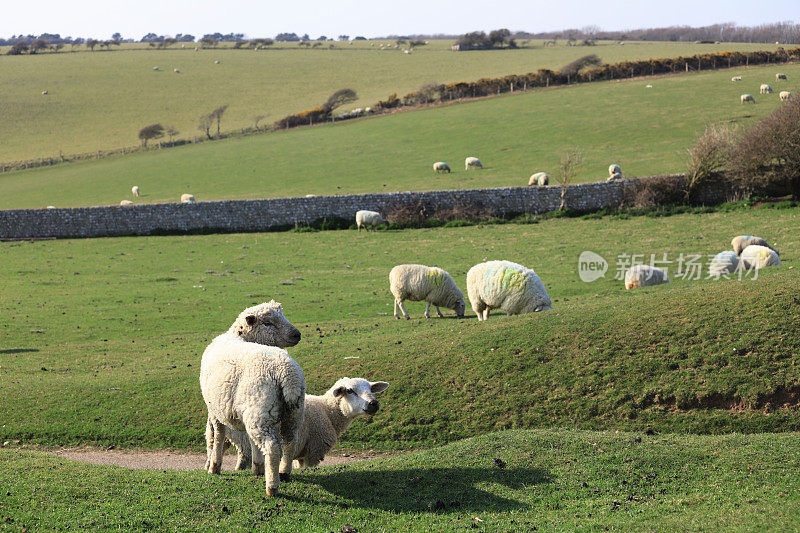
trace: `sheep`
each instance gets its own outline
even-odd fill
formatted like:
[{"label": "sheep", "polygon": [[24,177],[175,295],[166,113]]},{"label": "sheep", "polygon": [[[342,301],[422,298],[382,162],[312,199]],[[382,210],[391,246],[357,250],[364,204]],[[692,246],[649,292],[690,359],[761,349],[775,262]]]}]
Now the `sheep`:
[{"label": "sheep", "polygon": [[368,114],[372,113],[372,109],[371,107],[367,107],[364,109],[364,113],[367,114]]},{"label": "sheep", "polygon": [[732,83],[733,82],[737,82],[742,81],[742,76],[735,76],[731,78]]},{"label": "sheep", "polygon": [[534,271],[519,264],[507,261],[490,261],[475,265],[467,272],[467,282],[468,294],[472,307],[480,321],[487,321],[491,309],[500,309],[511,315],[535,312],[553,309],[551,300],[541,280]]},{"label": "sheep", "polygon": [[180,73],[180,70],[177,68],[175,68],[173,69],[174,73]]},{"label": "sheep", "polygon": [[157,66],[154,66],[153,69],[154,71],[158,71],[161,69]]},{"label": "sheep", "polygon": [[183,193],[185,194],[182,194],[180,199],[181,203],[195,203],[195,197],[191,194],[187,193]]},{"label": "sheep", "polygon": [[644,87],[649,89],[654,87],[653,86],[652,84],[648,84]]},{"label": "sheep", "polygon": [[482,163],[481,162],[478,158],[474,157],[467,157],[465,160],[465,170],[469,170],[471,168],[479,168],[483,169]]},{"label": "sheep", "polygon": [[749,101],[755,104],[755,102],[754,97],[750,94],[742,94],[740,97],[740,101],[742,104]]},{"label": "sheep", "polygon": [[[220,474],[227,427],[248,433],[253,455],[253,470],[255,474],[265,473],[267,496],[276,496],[280,480],[289,480],[299,431],[303,421],[306,385],[302,370],[283,348],[296,345],[301,339],[300,332],[284,317],[281,304],[273,300],[243,310],[227,331],[214,339],[204,351],[201,362],[200,381],[202,395],[208,410],[206,433],[207,459],[206,467],[210,474]],[[264,468],[264,456],[269,459],[269,467]]]},{"label": "sheep", "polygon": [[720,275],[732,273],[738,270],[740,263],[739,257],[735,251],[728,250],[716,254],[712,259],[709,265],[709,275],[719,277]]},{"label": "sheep", "polygon": [[625,274],[625,285],[626,291],[640,287],[651,286],[668,283],[670,282],[667,272],[660,268],[649,265],[634,265],[627,270]]},{"label": "sheep", "polygon": [[[379,410],[379,404],[374,395],[382,393],[389,387],[389,383],[381,381],[370,382],[362,378],[351,378],[346,377],[339,379],[323,396],[306,395],[304,419],[299,431],[294,460],[294,467],[313,467],[318,465],[337,442],[339,438],[355,419],[362,416],[372,416]],[[228,439],[236,446],[238,453],[236,469],[241,470],[251,468],[251,446],[246,432],[227,429]]]},{"label": "sheep", "polygon": [[355,217],[357,228],[359,232],[363,225],[366,230],[368,226],[374,227],[385,224],[388,225],[388,222],[378,212],[366,210],[358,210]]},{"label": "sheep", "polygon": [[610,178],[617,179],[622,177],[621,167],[617,164],[611,164],[608,169],[609,175]]},{"label": "sheep", "polygon": [[411,50],[404,50],[403,52],[406,54],[410,54],[412,53]]},{"label": "sheep", "polygon": [[220,64],[220,61],[219,60],[215,60],[214,63],[215,64]]},{"label": "sheep", "polygon": [[747,235],[741,235],[733,238],[731,242],[731,246],[737,255],[741,255],[743,250],[750,245],[757,245],[767,247],[779,253],[779,252],[769,245],[765,239],[759,237]]},{"label": "sheep", "polygon": [[792,97],[791,92],[787,91],[782,91],[779,93],[779,97],[781,101],[787,101]]},{"label": "sheep", "polygon": [[464,295],[458,288],[450,274],[440,268],[416,264],[404,264],[393,267],[389,274],[390,290],[394,297],[394,317],[399,320],[398,308],[407,320],[410,318],[403,305],[403,300],[418,301],[426,301],[426,306],[424,316],[430,318],[430,306],[434,306],[439,317],[443,317],[439,307],[445,307],[454,310],[459,318],[463,318],[465,307]]},{"label": "sheep", "polygon": [[47,207],[46,205],[46,209],[56,209],[56,207],[52,205],[48,205]]},{"label": "sheep", "polygon": [[539,172],[530,176],[528,184],[530,186],[536,185],[541,186],[547,186],[549,183],[549,175],[545,172]]},{"label": "sheep", "polygon": [[41,94],[43,95],[47,95],[48,94],[48,90],[43,90]]},{"label": "sheep", "polygon": [[749,245],[741,252],[740,257],[742,264],[745,269],[759,269],[771,266],[782,265],[778,253],[774,250],[766,246],[756,245]]},{"label": "sheep", "polygon": [[137,186],[133,186],[131,190],[133,196],[135,197],[139,197],[140,193],[139,187]]},{"label": "sheep", "polygon": [[433,169],[435,173],[444,172],[450,173],[452,171],[451,170],[448,164],[444,162],[438,161],[440,162],[435,162],[433,165]]},{"label": "sheep", "polygon": [[767,84],[761,84],[760,89],[760,94],[769,94],[773,93],[773,90],[771,86]]},{"label": "sheep", "polygon": [[131,206],[135,204],[130,200],[125,199],[120,202],[120,206]]},{"label": "sheep", "polygon": [[787,80],[787,75],[784,73],[776,73],[775,78],[776,76],[776,81],[783,80]]}]

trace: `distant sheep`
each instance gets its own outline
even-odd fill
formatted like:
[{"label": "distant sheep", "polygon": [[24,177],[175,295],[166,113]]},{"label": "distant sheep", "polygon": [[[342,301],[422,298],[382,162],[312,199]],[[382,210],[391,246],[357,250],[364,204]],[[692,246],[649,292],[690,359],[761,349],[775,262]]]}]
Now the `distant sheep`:
[{"label": "distant sheep", "polygon": [[760,89],[760,94],[769,94],[773,93],[773,91],[772,87],[768,84],[761,84]]},{"label": "distant sheep", "polygon": [[478,158],[474,157],[467,157],[465,160],[465,170],[469,170],[471,168],[483,168],[481,161]]},{"label": "distant sheep", "polygon": [[787,80],[787,75],[784,73],[776,73],[775,78],[776,76],[776,81],[781,80]]},{"label": "distant sheep", "polygon": [[135,204],[130,200],[125,199],[127,200],[123,200],[120,202],[120,206],[131,206]]},{"label": "distant sheep", "polygon": [[414,264],[396,265],[389,273],[390,290],[394,297],[394,317],[399,320],[398,308],[406,319],[410,318],[403,305],[403,301],[426,301],[425,318],[430,318],[430,306],[434,306],[439,317],[443,317],[439,307],[452,308],[460,319],[464,316],[465,304],[463,294],[458,288],[450,274],[440,268]]},{"label": "distant sheep", "polygon": [[645,88],[653,88],[653,85],[651,84],[647,84]]},{"label": "distant sheep", "polygon": [[367,226],[375,227],[384,224],[388,225],[388,222],[378,212],[366,210],[358,210],[355,217],[358,231],[363,227],[367,230]]},{"label": "distant sheep", "polygon": [[745,235],[741,235],[733,238],[731,242],[731,246],[737,255],[741,255],[742,251],[747,247],[751,245],[757,245],[767,247],[774,250],[774,248],[769,245],[765,239],[755,236]]},{"label": "distant sheep", "polygon": [[133,196],[135,197],[139,197],[140,193],[139,187],[137,186],[133,186],[131,190]]},{"label": "distant sheep", "polygon": [[732,83],[733,82],[737,82],[742,81],[742,76],[735,76],[731,78]]},{"label": "distant sheep", "polygon": [[779,96],[781,101],[787,101],[792,97],[791,92],[787,91],[780,91]]},{"label": "distant sheep", "polygon": [[771,266],[775,266],[782,265],[779,256],[776,251],[766,246],[754,245],[749,245],[741,252],[740,259],[745,269],[759,269]]},{"label": "distant sheep", "polygon": [[549,175],[545,172],[539,172],[530,176],[528,184],[530,187],[535,185],[540,186],[547,186],[549,183]]},{"label": "distant sheep", "polygon": [[41,94],[43,95],[47,95],[48,93],[48,91],[47,90],[43,90]]},{"label": "distant sheep", "polygon": [[751,102],[755,104],[755,102],[754,97],[750,94],[742,94],[740,97],[740,103]]},{"label": "distant sheep", "polygon": [[709,275],[718,277],[721,275],[732,273],[738,269],[740,264],[740,259],[736,252],[728,250],[716,254],[712,259],[709,265]]},{"label": "distant sheep", "polygon": [[195,203],[195,197],[191,194],[185,193],[181,195],[180,201],[183,203]]},{"label": "distant sheep", "polygon": [[629,268],[625,274],[625,289],[630,290],[640,287],[651,286],[668,283],[671,281],[666,272],[660,268],[648,265],[636,265]]},{"label": "distant sheep", "polygon": [[219,60],[215,60],[214,63],[215,64],[220,64],[220,61]]},{"label": "distant sheep", "polygon": [[433,165],[433,169],[435,173],[444,172],[450,173],[452,171],[451,170],[448,164],[440,161],[441,162],[435,162]]},{"label": "distant sheep", "polygon": [[175,68],[173,69],[174,73],[180,73],[180,70],[177,68]]},{"label": "distant sheep", "polygon": [[154,67],[153,68],[154,71],[158,71],[161,69],[157,66],[156,66]]},{"label": "distant sheep", "polygon": [[467,272],[467,289],[472,308],[475,312],[479,321],[487,321],[491,309],[500,309],[511,315],[536,312],[552,309],[552,302],[541,280],[534,271],[519,264],[507,261],[490,261],[475,265]]},{"label": "distant sheep", "polygon": [[618,164],[611,164],[608,169],[610,179],[611,178],[618,179],[622,177],[622,173],[621,168]]}]

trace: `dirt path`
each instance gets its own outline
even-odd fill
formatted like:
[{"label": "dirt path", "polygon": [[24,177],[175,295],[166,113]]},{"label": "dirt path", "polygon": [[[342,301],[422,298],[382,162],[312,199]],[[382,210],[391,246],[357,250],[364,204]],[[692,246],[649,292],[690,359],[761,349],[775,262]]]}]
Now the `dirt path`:
[{"label": "dirt path", "polygon": [[[69,448],[42,450],[43,452],[73,460],[100,465],[111,465],[135,469],[199,470],[203,468],[206,458],[205,454],[197,453],[172,451],[110,450],[83,447],[81,448]],[[364,452],[355,452],[326,456],[320,466],[327,466],[345,464],[375,458],[381,455]],[[233,469],[236,462],[235,454],[227,453],[223,459],[223,469]]]}]

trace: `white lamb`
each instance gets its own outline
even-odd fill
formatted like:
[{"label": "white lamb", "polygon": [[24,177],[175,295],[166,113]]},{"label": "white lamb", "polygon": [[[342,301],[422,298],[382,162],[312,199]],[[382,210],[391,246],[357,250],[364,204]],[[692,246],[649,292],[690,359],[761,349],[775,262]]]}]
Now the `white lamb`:
[{"label": "white lamb", "polygon": [[410,318],[403,305],[403,300],[418,301],[426,301],[425,318],[430,318],[430,308],[432,304],[435,308],[439,317],[443,317],[439,307],[443,307],[453,309],[459,318],[463,318],[465,307],[464,297],[451,276],[441,268],[415,264],[396,265],[389,273],[390,290],[394,297],[394,317],[399,320],[398,307],[406,319]]},{"label": "white lamb", "polygon": [[134,197],[139,197],[140,193],[139,187],[137,186],[133,186],[131,190]]},{"label": "white lamb", "polygon": [[671,282],[665,270],[649,265],[634,265],[627,270],[625,274],[625,287],[628,291],[639,287],[652,286]]},{"label": "white lamb", "polygon": [[618,179],[622,177],[621,167],[617,164],[611,164],[608,169],[609,175],[609,177],[614,179]]},{"label": "white lamb", "polygon": [[467,281],[468,295],[473,309],[477,315],[479,321],[487,321],[491,309],[500,309],[511,315],[535,312],[553,309],[551,300],[541,280],[534,271],[519,264],[507,261],[490,261],[475,265],[467,272]]},{"label": "white lamb", "polygon": [[732,83],[733,82],[737,82],[742,81],[742,76],[735,76],[731,78]]},{"label": "white lamb", "polygon": [[[313,467],[318,465],[337,442],[339,438],[355,419],[362,416],[372,416],[379,410],[379,404],[374,395],[382,393],[389,387],[389,383],[381,381],[371,382],[361,378],[340,378],[323,396],[305,395],[305,416],[299,431],[295,454],[296,467]],[[250,468],[252,459],[250,442],[246,432],[228,429],[228,437],[238,450],[236,470],[244,470]]]},{"label": "white lamb", "polygon": [[781,80],[787,80],[787,75],[784,73],[776,73],[776,81]]},{"label": "white lamb", "polygon": [[751,245],[757,245],[767,247],[774,250],[774,248],[769,245],[765,239],[759,237],[747,235],[742,235],[732,238],[731,245],[737,255],[741,255],[742,251],[747,247]]},{"label": "white lamb", "polygon": [[120,203],[121,206],[131,206],[135,204],[130,200],[125,199],[127,200],[122,200]]},{"label": "white lamb", "polygon": [[451,170],[448,164],[440,161],[441,162],[435,162],[433,165],[433,169],[435,173],[444,172],[450,173],[452,171]]},{"label": "white lamb", "polygon": [[366,210],[358,210],[355,217],[358,231],[363,227],[368,230],[367,226],[374,227],[384,224],[388,225],[388,222],[378,212]]},{"label": "white lamb", "polygon": [[766,246],[756,245],[749,245],[741,252],[740,257],[744,269],[759,269],[771,266],[782,265],[778,253],[774,250]]},{"label": "white lamb", "polygon": [[725,274],[736,272],[739,267],[740,263],[739,257],[735,251],[728,250],[719,253],[714,256],[709,265],[709,275],[718,277]]},{"label": "white lamb", "polygon": [[186,193],[185,193],[181,195],[180,201],[183,203],[193,203],[195,202],[195,198],[192,194]]},{"label": "white lamb", "polygon": [[781,101],[786,101],[790,99],[792,95],[791,96],[791,92],[787,91],[782,91],[779,93],[779,97]]},{"label": "white lamb", "polygon": [[471,168],[483,168],[481,161],[478,158],[474,157],[467,157],[465,160],[465,170],[469,170]]},{"label": "white lamb", "polygon": [[[281,305],[273,300],[244,310],[226,332],[216,337],[203,353],[200,376],[202,394],[208,410],[206,437],[208,462],[206,466],[210,474],[218,474],[221,469],[227,427],[247,432],[253,452],[253,471],[257,474],[265,470],[267,495],[276,496],[280,478],[289,479],[304,411],[305,382],[302,370],[283,348],[296,345],[301,337],[300,332],[284,317]],[[264,456],[269,459],[269,466],[264,470]]]},{"label": "white lamb", "polygon": [[773,93],[773,91],[772,87],[768,84],[761,84],[760,89],[760,93],[763,94],[769,94]]},{"label": "white lamb", "polygon": [[740,103],[751,102],[755,104],[755,102],[754,97],[750,94],[742,94],[740,97]]},{"label": "white lamb", "polygon": [[536,185],[541,186],[547,186],[549,183],[549,175],[545,172],[539,172],[530,176],[528,184],[530,186]]}]

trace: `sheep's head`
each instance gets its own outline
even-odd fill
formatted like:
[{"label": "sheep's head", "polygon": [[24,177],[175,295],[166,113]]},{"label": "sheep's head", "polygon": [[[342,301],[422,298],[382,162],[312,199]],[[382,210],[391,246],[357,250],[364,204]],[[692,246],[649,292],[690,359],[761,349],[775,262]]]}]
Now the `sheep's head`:
[{"label": "sheep's head", "polygon": [[458,299],[455,305],[454,310],[459,318],[463,318],[464,317],[465,309],[465,302],[463,298],[463,297]]},{"label": "sheep's head", "polygon": [[238,317],[229,330],[232,333],[249,342],[283,348],[294,346],[300,341],[301,337],[299,330],[295,327],[284,317],[281,304],[272,300],[244,310]]},{"label": "sheep's head", "polygon": [[354,418],[364,415],[373,415],[379,410],[379,404],[374,395],[381,393],[389,387],[389,383],[381,381],[375,382],[370,382],[361,378],[349,378],[345,377],[338,380],[327,394],[331,395],[338,400],[338,405],[342,415],[348,418]]}]

